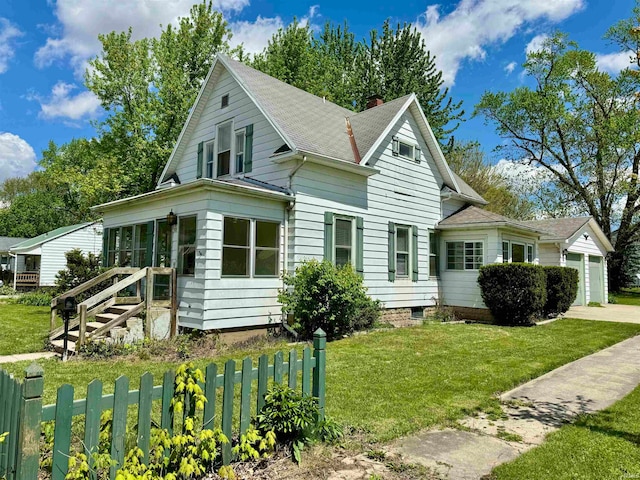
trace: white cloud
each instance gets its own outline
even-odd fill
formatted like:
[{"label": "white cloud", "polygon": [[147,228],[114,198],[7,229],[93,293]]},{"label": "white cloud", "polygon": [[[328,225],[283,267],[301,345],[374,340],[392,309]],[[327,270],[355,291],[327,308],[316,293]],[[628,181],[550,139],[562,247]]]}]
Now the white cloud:
[{"label": "white cloud", "polygon": [[39,113],[39,118],[50,119],[60,119],[78,121],[88,118],[92,118],[96,116],[100,108],[100,100],[91,92],[86,90],[74,95],[71,94],[78,86],[59,81],[53,88],[49,98],[44,98],[36,94],[32,94],[28,96],[29,100],[39,101],[41,109]]},{"label": "white cloud", "polygon": [[464,60],[483,60],[487,54],[486,47],[503,44],[517,33],[519,29],[525,25],[543,21],[554,23],[560,22],[584,7],[584,0],[559,0],[549,1],[527,0],[461,0],[453,11],[441,16],[440,5],[430,5],[424,14],[417,19],[416,26],[424,36],[428,48],[436,57],[436,65],[443,73],[443,79],[447,87],[453,85],[458,71]]},{"label": "white cloud", "polygon": [[[246,21],[238,21],[230,24],[233,35],[230,43],[232,47],[243,44],[245,52],[251,54],[261,53],[275,33],[281,28],[285,28],[285,24],[280,16],[272,17],[266,17],[258,16],[254,22]],[[313,24],[313,19],[318,17],[319,5],[312,5],[309,9],[306,15],[299,18],[299,24],[302,26],[309,24],[312,29],[316,30],[316,25]]]},{"label": "white cloud", "polygon": [[502,159],[494,166],[494,170],[505,178],[511,186],[520,191],[531,191],[537,189],[543,183],[550,179],[550,174],[548,170],[541,166],[531,165],[527,160],[519,161],[515,161]]},{"label": "white cloud", "polygon": [[550,37],[546,34],[540,34],[533,37],[525,47],[525,52],[528,54],[542,50],[543,44]]},{"label": "white cloud", "polygon": [[230,25],[233,32],[233,36],[231,40],[231,45],[236,46],[243,43],[245,52],[251,54],[256,54],[261,52],[267,45],[268,41],[279,29],[285,27],[281,17],[266,18],[258,16],[254,22],[244,21],[235,22]]},{"label": "white cloud", "polygon": [[[36,52],[34,59],[36,66],[43,68],[57,61],[68,59],[78,75],[83,74],[87,59],[99,53],[102,48],[97,37],[99,33],[107,33],[113,31],[125,31],[132,26],[134,39],[156,36],[161,32],[161,25],[173,24],[179,17],[188,15],[194,0],[119,0],[115,2],[106,2],[102,0],[57,0],[54,5],[55,14],[60,24],[61,35],[48,38],[45,45]],[[214,0],[213,4],[214,8],[227,12],[239,11],[249,4],[249,0]]]},{"label": "white cloud", "polygon": [[0,132],[0,183],[9,177],[25,176],[34,170],[36,166],[36,154],[32,147],[24,140],[20,137],[14,134],[6,132]]},{"label": "white cloud", "polygon": [[5,18],[0,17],[0,74],[1,74],[7,71],[9,61],[15,56],[15,49],[14,40],[24,34],[21,31]]},{"label": "white cloud", "polygon": [[517,62],[513,61],[512,61],[504,67],[504,71],[508,74],[506,75],[512,74],[515,69],[517,65]]},{"label": "white cloud", "polygon": [[603,54],[596,54],[596,63],[598,68],[603,71],[613,74],[617,74],[622,70],[631,66],[631,58],[634,56],[633,52],[615,52],[617,53]]}]

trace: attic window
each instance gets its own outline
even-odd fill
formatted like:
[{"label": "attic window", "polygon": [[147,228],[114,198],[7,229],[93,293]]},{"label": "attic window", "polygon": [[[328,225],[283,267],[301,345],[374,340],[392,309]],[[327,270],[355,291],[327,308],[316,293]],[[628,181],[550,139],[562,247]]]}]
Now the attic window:
[{"label": "attic window", "polygon": [[414,149],[413,145],[400,141],[399,144],[399,154],[400,156],[408,158],[413,159],[414,155]]},{"label": "attic window", "polygon": [[224,108],[228,106],[229,104],[229,94],[226,94],[222,96],[221,101],[221,108]]}]

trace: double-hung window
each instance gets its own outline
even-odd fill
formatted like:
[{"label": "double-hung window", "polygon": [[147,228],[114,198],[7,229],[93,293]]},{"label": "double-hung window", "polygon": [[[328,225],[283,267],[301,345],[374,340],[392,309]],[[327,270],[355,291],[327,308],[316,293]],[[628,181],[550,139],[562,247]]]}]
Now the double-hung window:
[{"label": "double-hung window", "polygon": [[349,218],[341,218],[339,217],[335,219],[335,237],[334,242],[335,248],[334,257],[336,266],[340,267],[353,262],[353,253],[354,247],[353,242],[354,238],[353,231],[353,219]]},{"label": "double-hung window", "polygon": [[529,263],[533,263],[534,259],[534,249],[533,245],[529,244],[527,246],[527,262]]},{"label": "double-hung window", "polygon": [[217,175],[218,177],[231,174],[231,157],[232,135],[232,122],[227,122],[217,126]]},{"label": "double-hung window", "polygon": [[229,217],[225,217],[223,230],[222,277],[250,277],[252,272],[254,277],[277,277],[279,273],[280,247],[280,224],[276,222]]},{"label": "double-hung window", "polygon": [[525,245],[520,243],[511,242],[511,261],[515,263],[525,263]]},{"label": "double-hung window", "polygon": [[244,172],[244,162],[245,140],[246,136],[245,133],[245,129],[235,132],[235,174]]},{"label": "double-hung window", "polygon": [[410,272],[410,227],[406,226],[396,226],[396,276],[402,278],[408,277]]},{"label": "double-hung window", "polygon": [[534,263],[534,244],[527,244],[514,241],[506,241],[502,241],[502,253],[503,263],[508,263],[512,262],[517,263]]},{"label": "double-hung window", "polygon": [[213,139],[205,144],[206,173],[206,178],[214,178],[215,151],[215,143]]},{"label": "double-hung window", "polygon": [[439,241],[439,236],[435,231],[430,231],[429,234],[430,245],[429,248],[429,275],[432,277],[439,277],[440,273]]},{"label": "double-hung window", "polygon": [[465,241],[446,242],[447,252],[447,270],[478,270],[484,263],[484,259],[483,242]]},{"label": "double-hung window", "polygon": [[178,273],[184,275],[193,275],[195,271],[196,243],[197,233],[197,220],[196,216],[189,216],[187,217],[180,217],[178,228],[179,233],[178,238]]}]

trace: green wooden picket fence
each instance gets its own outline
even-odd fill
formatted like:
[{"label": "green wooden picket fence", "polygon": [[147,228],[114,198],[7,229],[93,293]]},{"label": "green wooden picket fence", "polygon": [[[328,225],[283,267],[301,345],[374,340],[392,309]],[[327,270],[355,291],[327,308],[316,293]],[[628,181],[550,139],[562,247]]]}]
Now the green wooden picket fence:
[{"label": "green wooden picket fence", "polygon": [[[41,432],[41,422],[55,421],[52,466],[52,480],[64,480],[68,470],[68,460],[71,452],[73,417],[84,415],[84,429],[82,443],[85,453],[96,451],[99,440],[101,413],[108,410],[112,410],[111,456],[120,466],[124,460],[129,406],[137,405],[137,445],[148,459],[152,420],[153,401],[160,401],[160,426],[172,432],[174,427],[171,403],[174,393],[175,371],[169,371],[164,374],[162,384],[154,386],[153,375],[148,372],[141,376],[139,390],[129,390],[129,378],[123,375],[116,380],[113,394],[102,395],[102,381],[94,380],[88,386],[86,399],[74,399],[74,387],[66,384],[58,388],[56,404],[41,406],[44,381],[42,368],[35,364],[27,369],[24,381],[20,382],[0,369],[0,432],[9,431],[8,441],[0,445],[0,477],[5,476],[9,480],[37,480],[39,463],[39,440]],[[233,436],[234,393],[235,385],[240,384],[239,419],[239,435],[245,432],[250,426],[252,391],[256,387],[256,412],[261,410],[269,382],[283,383],[286,376],[289,387],[317,397],[321,420],[324,416],[325,401],[326,335],[321,329],[314,334],[313,351],[306,346],[300,359],[296,350],[290,351],[286,362],[282,352],[276,352],[270,365],[268,355],[259,356],[257,369],[253,367],[251,358],[245,358],[237,372],[235,360],[226,361],[223,373],[218,373],[217,365],[211,364],[206,367],[203,388],[207,400],[202,417],[203,428],[213,428],[218,389],[222,389],[221,419],[219,423],[223,432],[230,440]],[[231,444],[225,444],[222,449],[223,464],[227,465],[232,461]],[[110,478],[114,480],[117,469],[115,465],[110,472]]]}]

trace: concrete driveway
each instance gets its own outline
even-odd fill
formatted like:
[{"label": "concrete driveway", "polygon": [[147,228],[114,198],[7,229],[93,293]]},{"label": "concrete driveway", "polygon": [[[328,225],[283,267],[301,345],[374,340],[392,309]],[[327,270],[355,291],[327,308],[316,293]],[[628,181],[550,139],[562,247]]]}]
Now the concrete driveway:
[{"label": "concrete driveway", "polygon": [[627,323],[640,323],[640,306],[636,306],[617,304],[607,304],[600,307],[576,306],[570,308],[564,315],[565,318],[570,318]]}]

